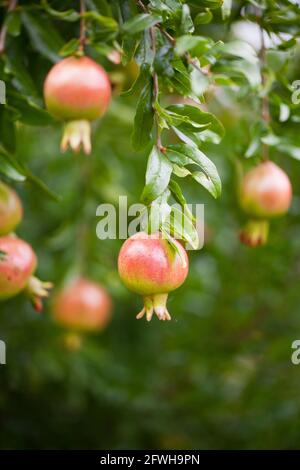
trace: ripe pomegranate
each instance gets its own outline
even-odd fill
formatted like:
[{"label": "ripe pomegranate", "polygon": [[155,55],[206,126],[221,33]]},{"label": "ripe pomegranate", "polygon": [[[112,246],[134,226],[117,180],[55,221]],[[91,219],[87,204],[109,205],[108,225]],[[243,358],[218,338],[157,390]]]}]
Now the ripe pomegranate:
[{"label": "ripe pomegranate", "polygon": [[23,215],[23,211],[21,202],[16,192],[4,183],[0,182],[0,236],[5,235],[13,231],[20,222]]},{"label": "ripe pomegranate", "polygon": [[138,320],[146,314],[146,319],[150,321],[154,312],[160,320],[170,320],[171,318],[166,306],[168,293],[179,287],[184,281],[188,273],[188,259],[186,251],[180,243],[174,239],[178,252],[174,250],[170,243],[165,239],[161,239],[161,234],[157,233],[149,235],[144,232],[141,232],[134,235],[125,241],[120,251],[118,261],[118,268],[120,277],[127,288],[143,296],[144,298],[144,307],[137,316]]},{"label": "ripe pomegranate", "polygon": [[257,246],[266,242],[268,235],[269,224],[268,219],[282,215],[287,212],[291,203],[292,195],[292,189],[290,181],[286,173],[273,162],[268,161],[260,164],[248,172],[243,179],[241,184],[239,197],[241,208],[249,215],[253,218],[240,233],[240,238],[242,242],[251,246]]},{"label": "ripe pomegranate", "polygon": [[35,254],[30,245],[21,239],[11,235],[9,236],[0,237],[0,300],[8,299],[16,295],[25,289],[31,299],[36,310],[40,311],[42,307],[41,298],[48,296],[48,290],[53,286],[49,283],[44,283],[32,275],[37,267],[37,259]]},{"label": "ripe pomegranate", "polygon": [[66,122],[65,129],[61,144],[62,151],[65,151],[69,146],[75,151],[79,151],[82,145],[85,154],[91,153],[91,129],[90,122],[98,118],[104,114],[109,104],[111,93],[110,83],[107,75],[104,69],[98,64],[87,56],[75,57],[75,56],[64,59],[52,67],[46,78],[44,86],[44,95],[47,108],[51,115]]},{"label": "ripe pomegranate", "polygon": [[64,326],[74,330],[87,331],[93,331],[102,330],[107,324],[111,317],[111,300],[109,295],[103,287],[96,283],[84,278],[79,278],[74,280],[59,292],[54,300],[53,307],[53,315],[57,322]]}]

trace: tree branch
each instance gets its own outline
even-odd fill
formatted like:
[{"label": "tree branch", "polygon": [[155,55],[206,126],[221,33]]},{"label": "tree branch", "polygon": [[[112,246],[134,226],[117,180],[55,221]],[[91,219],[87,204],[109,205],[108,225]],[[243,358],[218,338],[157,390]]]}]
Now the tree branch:
[{"label": "tree branch", "polygon": [[[0,55],[2,55],[3,54],[5,50],[5,46],[7,33],[7,28],[5,24],[4,24],[1,29],[0,34]],[[16,8],[17,4],[17,0],[10,0],[9,2],[7,11],[10,12],[12,11]]]},{"label": "tree branch", "polygon": [[[262,106],[261,111],[262,115],[262,119],[267,125],[270,123],[271,119],[269,101],[268,94],[264,88],[266,84],[266,76],[264,72],[264,69],[266,65],[266,48],[264,34],[264,30],[261,24],[261,20],[257,20],[260,27],[261,48],[260,51],[261,69],[262,87],[263,87]],[[267,161],[269,158],[269,146],[263,142],[262,151],[262,157],[263,161]]]},{"label": "tree branch", "polygon": [[86,11],[85,2],[85,0],[80,0],[80,17],[81,15],[80,24],[80,33],[79,42],[80,44],[79,49],[81,53],[83,53],[86,42],[86,29],[84,15]]}]

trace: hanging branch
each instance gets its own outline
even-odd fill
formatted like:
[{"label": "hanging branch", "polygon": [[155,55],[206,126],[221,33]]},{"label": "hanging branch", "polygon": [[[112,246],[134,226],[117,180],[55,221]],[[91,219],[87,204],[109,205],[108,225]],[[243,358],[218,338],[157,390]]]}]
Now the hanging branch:
[{"label": "hanging branch", "polygon": [[[5,49],[6,38],[7,34],[7,28],[6,24],[4,24],[1,29],[0,34],[0,55],[4,53]],[[15,10],[15,9],[17,5],[17,0],[10,0],[8,6],[7,12],[11,12],[11,11]]]},{"label": "hanging branch", "polygon": [[[261,111],[262,115],[262,119],[268,126],[271,120],[270,111],[269,100],[267,92],[264,88],[266,84],[266,76],[264,71],[266,64],[266,48],[264,34],[264,30],[260,22],[261,15],[258,22],[260,29],[261,47],[260,51],[261,69],[262,86],[263,90],[262,103]],[[262,151],[262,157],[263,161],[267,161],[269,158],[269,146],[263,142]]]},{"label": "hanging branch", "polygon": [[79,51],[81,54],[82,52],[83,54],[86,43],[86,28],[84,16],[86,11],[85,0],[80,0],[80,18],[81,16],[80,23],[80,31],[79,44],[80,42]]},{"label": "hanging branch", "polygon": [[[162,144],[161,139],[161,133],[159,123],[159,118],[156,110],[154,106],[155,121],[156,127],[156,143],[157,147],[160,151],[164,153],[165,149]],[[159,89],[158,76],[156,72],[154,70],[153,75],[153,103],[154,103],[159,100],[158,99],[159,93]],[[154,54],[155,56],[156,50],[156,38],[155,29],[154,27],[150,28],[151,47]]]},{"label": "hanging branch", "polygon": [[[195,61],[187,51],[184,55],[184,56],[188,64],[192,65],[197,71],[205,75],[209,75],[209,71],[207,70],[203,70],[198,64],[196,60]],[[166,37],[173,47],[175,47],[176,43],[176,39],[163,28],[160,24],[156,24],[155,27],[160,30],[161,33]],[[145,13],[149,13],[149,9],[145,6],[141,0],[137,0],[137,4]]]}]

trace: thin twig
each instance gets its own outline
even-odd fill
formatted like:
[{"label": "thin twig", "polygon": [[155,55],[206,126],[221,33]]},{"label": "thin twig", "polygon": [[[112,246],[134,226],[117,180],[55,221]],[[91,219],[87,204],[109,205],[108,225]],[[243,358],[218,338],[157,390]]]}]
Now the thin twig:
[{"label": "thin twig", "polygon": [[[264,34],[264,30],[259,20],[260,31],[261,45],[260,53],[261,67],[261,73],[263,93],[262,102],[262,106],[261,110],[262,114],[262,120],[268,125],[271,119],[270,112],[269,100],[267,91],[264,88],[266,84],[266,76],[264,70],[266,63],[266,48]],[[262,151],[262,157],[263,161],[267,161],[269,158],[269,146],[263,142]]]},{"label": "thin twig", "polygon": [[[7,28],[6,24],[4,24],[1,29],[0,34],[0,55],[4,53],[5,49],[6,38],[7,34]],[[14,10],[16,8],[17,4],[17,0],[10,0],[9,2],[7,11],[10,12]]]},{"label": "thin twig", "polygon": [[[156,144],[159,150],[163,152],[165,151],[165,149],[162,144],[161,139],[161,134],[159,124],[159,120],[157,112],[155,108],[154,109],[156,128]],[[159,89],[158,76],[156,72],[154,70],[153,75],[153,103],[156,103],[158,101],[159,93]],[[156,39],[155,28],[151,26],[150,30],[151,46],[154,56],[156,52]]]},{"label": "thin twig", "polygon": [[[184,56],[188,64],[192,65],[196,70],[205,75],[209,75],[209,71],[205,70],[202,69],[198,64],[196,60],[192,59],[192,58],[188,52],[187,51],[184,55]],[[174,46],[176,45],[176,39],[162,27],[162,25],[158,23],[154,26],[159,29],[162,34],[166,37],[173,47]],[[137,0],[137,4],[145,13],[149,13],[149,9],[145,6],[141,0]]]},{"label": "thin twig", "polygon": [[80,23],[80,33],[79,42],[80,44],[79,49],[81,53],[82,51],[83,53],[86,42],[86,27],[85,22],[84,15],[86,11],[85,2],[85,0],[80,0],[80,18],[81,16]]}]

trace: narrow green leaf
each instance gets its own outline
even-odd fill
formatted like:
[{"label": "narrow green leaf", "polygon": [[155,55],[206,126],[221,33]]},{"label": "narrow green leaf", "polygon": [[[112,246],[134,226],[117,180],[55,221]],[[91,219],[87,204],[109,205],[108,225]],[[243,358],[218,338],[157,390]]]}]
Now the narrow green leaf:
[{"label": "narrow green leaf", "polygon": [[63,46],[64,42],[60,35],[51,22],[46,18],[39,14],[23,11],[21,17],[22,17],[22,21],[26,29],[31,40],[32,45],[34,49],[35,49],[51,61],[56,62],[60,60],[59,51]]},{"label": "narrow green leaf", "polygon": [[150,28],[151,27],[158,23],[162,21],[162,17],[158,15],[154,15],[146,13],[142,13],[135,16],[124,23],[123,23],[122,27],[122,31],[128,34],[133,35]]},{"label": "narrow green leaf", "polygon": [[8,33],[12,36],[16,37],[19,36],[21,28],[21,21],[20,12],[16,10],[15,10],[8,12],[5,22],[7,29]]},{"label": "narrow green leaf", "polygon": [[52,8],[50,6],[47,1],[48,0],[42,0],[41,4],[47,13],[55,18],[65,21],[70,22],[78,21],[80,19],[80,15],[76,10],[72,9],[67,10],[63,11],[59,11]]},{"label": "narrow green leaf", "polygon": [[110,17],[104,16],[95,11],[89,11],[84,14],[85,19],[94,21],[106,29],[113,31],[117,31],[118,29],[118,24],[114,18]]},{"label": "narrow green leaf", "polygon": [[210,49],[212,43],[210,39],[200,36],[183,35],[177,39],[176,43],[176,47],[175,49],[177,54],[181,56],[182,55],[191,50],[192,56],[200,56],[206,52]]},{"label": "narrow green leaf", "polygon": [[152,79],[148,77],[148,80],[142,91],[138,102],[135,116],[134,121],[134,129],[132,137],[132,142],[133,146],[137,151],[147,146],[151,140],[151,132],[153,125],[153,116],[154,114],[152,106]]},{"label": "narrow green leaf", "polygon": [[[214,189],[209,191],[213,194],[214,197],[219,197],[221,193],[221,181],[216,167],[214,163],[201,151],[197,147],[186,144],[176,144],[174,145],[169,145],[167,148],[167,155],[171,161],[174,154],[182,164],[183,166],[192,162],[199,166],[206,176],[211,182],[210,188]],[[195,176],[199,179],[196,181],[200,182],[202,178],[198,175]],[[208,189],[207,185],[205,189]]]},{"label": "narrow green leaf", "polygon": [[201,132],[201,128],[207,128],[214,132],[222,137],[224,134],[224,128],[220,121],[216,118],[213,114],[202,111],[199,107],[188,105],[180,104],[172,105],[167,108],[168,111],[184,117],[185,121],[179,127],[183,129],[186,129],[192,132]]},{"label": "narrow green leaf", "polygon": [[164,154],[158,150],[156,146],[154,146],[149,156],[148,161],[146,175],[146,184],[143,191],[141,199],[143,203],[148,204],[156,199],[165,191],[169,184],[170,178],[172,171],[172,165]]},{"label": "narrow green leaf", "polygon": [[68,56],[73,55],[75,54],[79,47],[80,43],[79,39],[75,38],[73,38],[64,45],[59,51],[59,55],[64,57]]}]

